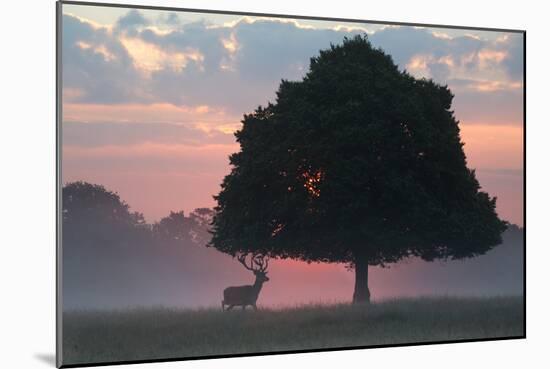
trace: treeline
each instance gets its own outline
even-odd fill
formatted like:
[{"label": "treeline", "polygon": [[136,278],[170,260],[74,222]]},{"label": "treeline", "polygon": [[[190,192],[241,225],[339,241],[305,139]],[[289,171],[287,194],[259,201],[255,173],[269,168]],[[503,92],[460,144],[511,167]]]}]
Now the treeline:
[{"label": "treeline", "polygon": [[[159,221],[151,224],[146,222],[143,214],[136,212],[117,194],[100,185],[83,182],[73,182],[63,186],[62,264],[64,307],[106,307],[132,305],[205,303],[212,300],[205,289],[215,284],[218,290],[218,276],[236,272],[231,268],[230,257],[212,248],[203,247],[210,238],[209,227],[213,213],[212,209],[202,208],[196,209],[187,215],[182,211],[171,212]],[[227,271],[222,270],[215,273],[208,273],[208,269],[221,263],[230,266]]]},{"label": "treeline", "polygon": [[69,183],[63,187],[63,243],[67,252],[79,248],[91,247],[97,250],[116,247],[121,248],[136,248],[141,245],[164,244],[184,244],[189,243],[204,244],[209,238],[208,228],[213,216],[213,210],[206,208],[197,208],[187,216],[181,211],[172,212],[159,221],[152,224],[147,224],[142,213],[132,211],[127,203],[116,193],[108,190],[103,186],[80,181]]},{"label": "treeline", "polygon": [[[196,209],[188,214],[178,211],[171,212],[157,222],[151,224],[146,222],[142,214],[136,212],[117,194],[99,185],[75,181],[63,187],[63,251],[62,276],[64,309],[85,308],[123,308],[129,306],[152,306],[159,305],[193,307],[218,305],[224,288],[231,284],[251,283],[254,277],[229,256],[210,247],[204,247],[210,236],[208,230],[213,213],[212,209]],[[385,268],[373,268],[372,287],[380,298],[431,294],[464,295],[517,295],[522,293],[523,281],[523,252],[524,230],[511,224],[503,236],[503,244],[484,255],[469,260],[431,263],[413,259]],[[297,268],[274,260],[270,265],[272,278],[261,303],[292,304],[349,297],[353,284],[343,265],[328,269],[309,269]]]}]

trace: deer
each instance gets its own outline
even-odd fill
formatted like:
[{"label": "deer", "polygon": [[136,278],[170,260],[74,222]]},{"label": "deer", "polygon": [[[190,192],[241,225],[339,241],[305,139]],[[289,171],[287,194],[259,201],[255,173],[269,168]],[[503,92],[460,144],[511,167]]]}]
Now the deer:
[{"label": "deer", "polygon": [[236,257],[237,259],[247,270],[252,271],[256,278],[253,285],[249,285],[228,287],[223,291],[222,310],[230,310],[236,306],[241,306],[243,311],[249,304],[255,310],[257,310],[256,302],[263,285],[265,282],[269,281],[266,270],[267,270],[269,258],[261,255],[251,255],[249,266],[246,261],[247,254],[242,254]]}]

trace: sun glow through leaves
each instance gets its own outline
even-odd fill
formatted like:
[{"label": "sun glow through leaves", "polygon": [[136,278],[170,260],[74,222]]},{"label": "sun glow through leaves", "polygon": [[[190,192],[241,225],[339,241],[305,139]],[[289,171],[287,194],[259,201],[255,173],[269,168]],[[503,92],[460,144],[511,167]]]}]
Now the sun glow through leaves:
[{"label": "sun glow through leaves", "polygon": [[318,170],[314,172],[307,171],[302,174],[303,179],[305,180],[303,186],[311,196],[315,198],[319,197],[321,192],[319,187],[323,178],[324,174],[321,170]]}]

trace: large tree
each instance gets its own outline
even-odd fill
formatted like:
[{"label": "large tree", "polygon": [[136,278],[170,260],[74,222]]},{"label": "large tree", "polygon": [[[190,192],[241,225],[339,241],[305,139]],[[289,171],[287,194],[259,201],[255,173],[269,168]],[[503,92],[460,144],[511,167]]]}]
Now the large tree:
[{"label": "large tree", "polygon": [[430,80],[415,78],[395,65],[390,56],[371,45],[366,36],[359,36],[330,47],[311,59],[309,71],[301,81],[281,81],[275,102],[244,116],[242,129],[235,134],[241,150],[230,157],[232,171],[223,181],[213,222],[212,246],[229,254],[249,252],[268,254],[273,257],[301,259],[306,261],[347,263],[354,267],[356,275],[354,302],[369,301],[368,266],[393,263],[412,255],[428,260],[471,257],[482,254],[501,242],[501,234],[507,225],[495,213],[496,199],[481,191],[474,170],[468,169],[458,123],[451,109],[453,95],[449,89]]}]

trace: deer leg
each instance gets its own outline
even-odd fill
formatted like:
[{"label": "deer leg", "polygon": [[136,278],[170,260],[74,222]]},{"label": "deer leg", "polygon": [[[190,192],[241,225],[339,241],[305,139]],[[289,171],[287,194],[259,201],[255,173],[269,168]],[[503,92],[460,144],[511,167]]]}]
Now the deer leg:
[{"label": "deer leg", "polygon": [[225,306],[224,301],[221,302],[222,310],[223,312],[225,310]]},{"label": "deer leg", "polygon": [[227,309],[226,308],[227,311],[231,310],[234,306],[235,305],[229,305]]},{"label": "deer leg", "polygon": [[244,311],[246,307],[246,305],[242,305],[242,310]]}]

